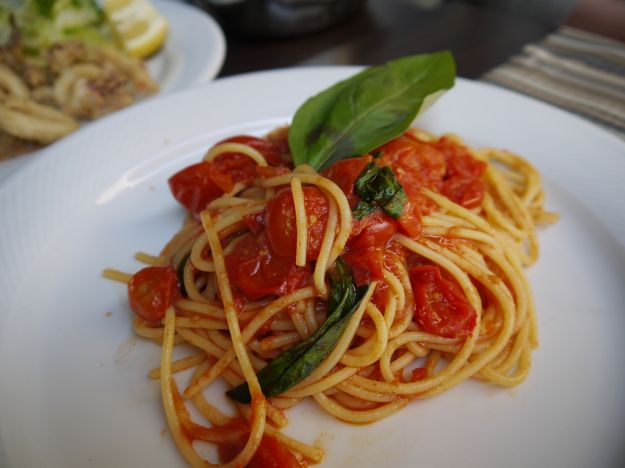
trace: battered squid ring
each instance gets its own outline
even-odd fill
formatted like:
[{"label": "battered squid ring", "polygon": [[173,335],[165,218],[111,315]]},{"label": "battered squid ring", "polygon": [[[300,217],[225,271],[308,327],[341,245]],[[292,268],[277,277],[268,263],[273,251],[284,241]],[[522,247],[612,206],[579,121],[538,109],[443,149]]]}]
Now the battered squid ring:
[{"label": "battered squid ring", "polygon": [[53,91],[55,100],[58,106],[70,114],[74,113],[71,105],[72,99],[71,99],[73,91],[78,81],[82,79],[93,79],[103,72],[100,67],[92,64],[81,64],[74,65],[64,70],[54,84]]},{"label": "battered squid ring", "polygon": [[0,129],[11,135],[22,139],[35,141],[46,144],[57,140],[77,129],[79,125],[74,119],[59,111],[28,99],[8,98],[0,106]]},{"label": "battered squid ring", "polygon": [[28,88],[21,78],[5,65],[0,64],[0,97],[6,98],[11,97],[25,99],[29,98],[29,92]]}]

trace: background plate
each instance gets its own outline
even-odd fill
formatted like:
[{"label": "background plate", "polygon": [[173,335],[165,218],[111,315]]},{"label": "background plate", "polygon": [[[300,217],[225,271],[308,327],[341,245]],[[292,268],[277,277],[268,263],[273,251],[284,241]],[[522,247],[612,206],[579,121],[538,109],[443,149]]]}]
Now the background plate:
[{"label": "background plate", "polygon": [[[124,287],[101,277],[101,270],[109,266],[132,271],[140,265],[131,259],[136,250],[156,252],[179,226],[184,214],[169,194],[166,180],[175,170],[198,160],[207,147],[221,138],[237,133],[260,133],[286,122],[308,96],[355,72],[357,68],[341,67],[275,71],[231,78],[150,101],[100,121],[51,148],[0,188],[1,237],[0,250],[0,415],[1,467],[180,466],[185,465],[166,432],[157,383],[146,378],[147,371],[160,363],[160,348],[133,338]],[[415,402],[397,414],[374,425],[356,426],[339,423],[307,402],[290,411],[287,433],[327,449],[326,466],[528,467],[625,467],[621,436],[625,433],[625,365],[625,313],[625,240],[625,183],[625,145],[613,136],[555,108],[488,85],[462,80],[419,120],[418,125],[438,133],[452,131],[464,136],[470,145],[507,148],[524,155],[543,172],[548,198],[547,207],[563,214],[560,222],[540,232],[541,259],[529,272],[537,304],[541,346],[534,354],[534,366],[526,382],[512,391],[469,381],[436,398]],[[210,396],[222,397],[221,389],[213,388]]]},{"label": "background plate", "polygon": [[[151,75],[159,84],[160,88],[159,94],[169,93],[188,88],[209,81],[219,73],[225,59],[226,43],[222,30],[215,20],[205,12],[193,6],[172,0],[153,0],[154,5],[169,23],[168,37],[162,49],[145,62]],[[39,150],[0,162],[0,183],[15,171],[34,159],[46,149]]]}]

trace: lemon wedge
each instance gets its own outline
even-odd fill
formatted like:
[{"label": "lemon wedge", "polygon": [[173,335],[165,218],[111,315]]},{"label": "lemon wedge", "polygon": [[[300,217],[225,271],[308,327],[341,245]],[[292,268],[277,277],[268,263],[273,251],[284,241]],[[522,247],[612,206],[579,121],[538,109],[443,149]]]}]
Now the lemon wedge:
[{"label": "lemon wedge", "polygon": [[167,34],[168,24],[164,17],[146,0],[104,0],[103,9],[116,35],[127,52],[135,57],[146,58],[158,50],[163,44]]}]

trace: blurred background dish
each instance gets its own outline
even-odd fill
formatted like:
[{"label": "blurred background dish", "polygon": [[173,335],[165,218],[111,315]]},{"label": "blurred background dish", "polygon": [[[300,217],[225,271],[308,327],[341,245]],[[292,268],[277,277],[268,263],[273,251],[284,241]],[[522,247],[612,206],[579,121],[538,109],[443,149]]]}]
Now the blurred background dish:
[{"label": "blurred background dish", "polygon": [[[144,62],[149,74],[155,83],[146,93],[142,93],[137,96],[152,94],[158,89],[157,95],[184,89],[211,80],[219,73],[225,57],[225,38],[219,25],[205,12],[188,4],[164,0],[152,0],[152,4],[168,23],[168,32],[164,43],[157,52],[152,55]],[[0,130],[0,182],[16,170],[26,164],[44,150],[41,145],[50,141],[28,141],[15,138]],[[117,108],[124,107],[124,103],[119,101],[97,109],[79,109],[64,123],[73,125],[68,132],[75,129],[76,123],[74,119],[94,118]],[[7,95],[1,102],[7,104]],[[64,49],[64,56],[68,55]]]},{"label": "blurred background dish", "polygon": [[214,13],[227,32],[252,37],[279,37],[283,38],[310,34],[338,24],[358,12],[365,4],[367,0],[195,0],[189,0],[193,3]]}]

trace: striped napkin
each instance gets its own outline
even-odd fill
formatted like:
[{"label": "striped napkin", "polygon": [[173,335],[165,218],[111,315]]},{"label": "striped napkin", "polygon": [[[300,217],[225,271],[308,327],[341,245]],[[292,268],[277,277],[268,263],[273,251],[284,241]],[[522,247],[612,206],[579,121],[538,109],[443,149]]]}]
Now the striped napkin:
[{"label": "striped napkin", "polygon": [[562,27],[538,43],[525,46],[521,54],[513,57],[507,62],[486,73],[481,79],[551,103],[591,120],[625,139],[625,43],[569,27]]}]

